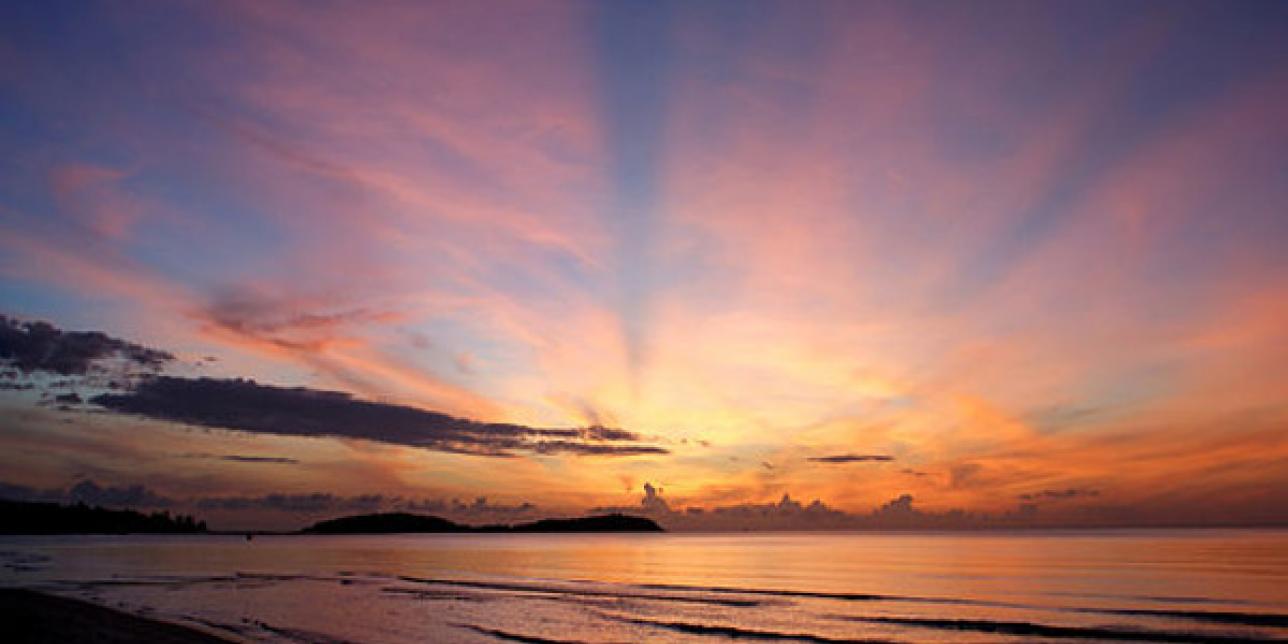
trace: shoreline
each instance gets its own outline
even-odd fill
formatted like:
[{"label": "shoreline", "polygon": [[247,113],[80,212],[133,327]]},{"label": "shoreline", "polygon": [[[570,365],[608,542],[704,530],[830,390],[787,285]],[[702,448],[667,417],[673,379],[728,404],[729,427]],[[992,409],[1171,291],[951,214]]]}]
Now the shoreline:
[{"label": "shoreline", "polygon": [[81,600],[26,589],[0,588],[0,623],[6,624],[5,641],[15,644],[37,644],[55,642],[99,642],[117,644],[133,643],[178,644],[228,644],[235,641],[187,626],[140,616]]}]

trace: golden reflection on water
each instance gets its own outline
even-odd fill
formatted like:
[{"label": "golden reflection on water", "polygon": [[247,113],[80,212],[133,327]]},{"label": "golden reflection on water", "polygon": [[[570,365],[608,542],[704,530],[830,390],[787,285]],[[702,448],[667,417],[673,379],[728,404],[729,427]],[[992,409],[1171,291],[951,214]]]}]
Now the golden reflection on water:
[{"label": "golden reflection on water", "polygon": [[[413,536],[384,538],[387,547],[365,553],[373,566],[430,573],[457,572],[550,579],[585,579],[610,582],[767,587],[796,590],[983,597],[1078,593],[1253,598],[1270,603],[1288,603],[1288,534],[1276,531],[1189,531],[1162,537],[1156,530],[1083,533],[955,534],[813,534],[541,535]],[[343,547],[344,536],[334,546]]]},{"label": "golden reflection on water", "polygon": [[287,573],[303,571],[397,571],[404,574],[439,575],[454,573],[557,579],[582,579],[613,582],[764,587],[798,590],[982,597],[1079,593],[1253,598],[1268,603],[1288,603],[1288,533],[1281,531],[1221,531],[1197,530],[1040,533],[856,533],[592,535],[437,535],[262,537],[249,544],[238,538],[211,537],[194,549],[192,539],[165,537],[98,538],[66,547],[94,554],[80,562],[85,575],[136,570],[163,570],[178,574],[210,574],[232,570]]}]

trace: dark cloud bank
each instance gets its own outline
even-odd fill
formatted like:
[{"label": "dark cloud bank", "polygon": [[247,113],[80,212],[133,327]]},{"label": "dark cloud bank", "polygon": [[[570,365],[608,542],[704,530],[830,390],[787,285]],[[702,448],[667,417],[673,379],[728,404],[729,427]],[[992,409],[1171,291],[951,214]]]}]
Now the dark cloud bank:
[{"label": "dark cloud bank", "polygon": [[[356,439],[446,452],[505,457],[519,453],[621,456],[669,453],[665,448],[649,444],[635,432],[602,426],[546,428],[504,423],[484,423],[403,405],[362,400],[346,393],[301,387],[280,387],[243,379],[185,378],[155,373],[174,359],[174,355],[94,332],[65,332],[45,322],[22,322],[0,314],[0,365],[6,366],[6,380],[27,379],[36,374],[82,377],[78,385],[110,390],[83,401],[114,412],[195,426],[276,435]],[[74,392],[59,395],[52,400],[66,406],[82,404],[82,397]],[[50,388],[52,383],[8,382],[6,389]],[[89,376],[122,372],[130,377],[103,382]],[[250,462],[284,462],[279,459],[244,458],[233,455],[223,460]]]},{"label": "dark cloud bank", "polygon": [[299,387],[291,388],[260,384],[250,380],[154,376],[139,381],[129,392],[101,394],[90,399],[91,403],[116,412],[191,425],[276,435],[351,438],[440,451],[495,456],[511,456],[520,451],[543,454],[613,455],[666,454],[665,448],[640,443],[641,437],[629,431],[595,426],[582,428],[539,428],[503,423],[483,423],[402,405],[359,400],[346,393]]},{"label": "dark cloud bank", "polygon": [[106,370],[105,362],[116,359],[128,366],[157,370],[175,358],[170,353],[146,347],[108,336],[100,332],[65,332],[44,321],[22,321],[0,314],[0,361],[21,374],[28,375],[38,372],[43,372],[65,376],[85,376],[97,370]]},{"label": "dark cloud bank", "polygon": [[183,458],[200,459],[244,463],[297,465],[301,462],[297,459],[286,457],[253,455],[229,454],[189,453],[181,455]]},{"label": "dark cloud bank", "polygon": [[862,463],[867,462],[891,462],[895,460],[893,456],[876,454],[842,454],[808,458],[812,462],[834,464]]}]

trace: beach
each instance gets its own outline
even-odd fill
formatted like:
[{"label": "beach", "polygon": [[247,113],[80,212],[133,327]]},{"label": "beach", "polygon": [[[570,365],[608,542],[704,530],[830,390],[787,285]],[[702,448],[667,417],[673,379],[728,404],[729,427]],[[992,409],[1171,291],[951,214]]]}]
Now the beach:
[{"label": "beach", "polygon": [[0,589],[0,623],[6,624],[6,641],[16,644],[92,642],[104,644],[129,643],[176,644],[226,644],[229,640],[190,628],[166,622],[154,620],[100,606],[89,602],[23,589]]}]

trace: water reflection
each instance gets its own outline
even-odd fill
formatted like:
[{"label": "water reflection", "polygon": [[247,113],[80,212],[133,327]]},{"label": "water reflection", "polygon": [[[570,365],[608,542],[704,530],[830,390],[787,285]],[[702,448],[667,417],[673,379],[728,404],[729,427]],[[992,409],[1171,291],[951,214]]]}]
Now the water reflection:
[{"label": "water reflection", "polygon": [[1234,641],[1288,637],[1288,533],[1281,531],[1117,531],[1099,532],[998,534],[854,534],[464,535],[261,537],[250,543],[239,537],[92,537],[8,538],[2,544],[5,584],[38,587],[157,614],[252,639],[290,639],[303,633],[355,641],[489,641],[508,636],[567,641],[701,641],[739,636],[804,638],[813,640],[982,641],[1082,638],[1158,641]]}]

